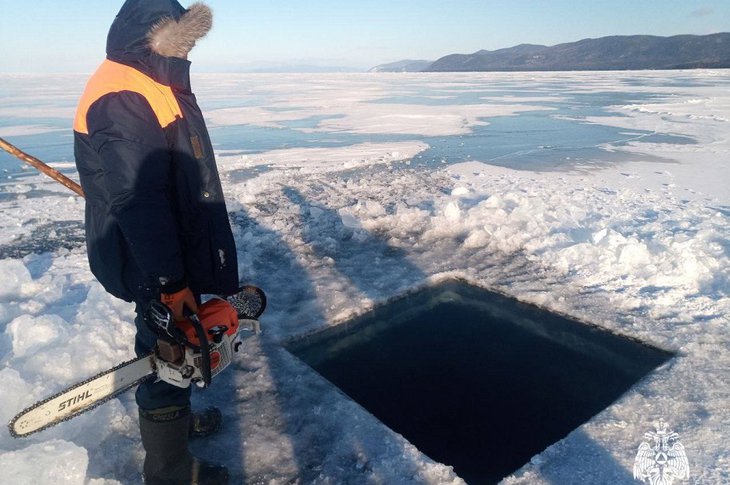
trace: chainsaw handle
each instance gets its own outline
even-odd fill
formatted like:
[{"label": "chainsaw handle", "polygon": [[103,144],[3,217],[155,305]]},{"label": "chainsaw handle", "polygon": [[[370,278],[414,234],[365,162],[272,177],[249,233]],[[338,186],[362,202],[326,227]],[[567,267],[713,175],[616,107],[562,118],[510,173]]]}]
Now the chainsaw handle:
[{"label": "chainsaw handle", "polygon": [[175,323],[171,309],[165,304],[158,300],[151,300],[146,313],[145,321],[152,330],[159,335],[172,339],[176,343],[192,348],[195,351],[199,351],[200,348],[188,340],[185,334]]},{"label": "chainsaw handle", "polygon": [[201,371],[203,379],[203,387],[206,388],[211,384],[212,377],[211,376],[211,361],[209,344],[207,335],[200,320],[197,315],[191,315],[189,319],[195,329],[197,337],[200,342],[201,360]]}]

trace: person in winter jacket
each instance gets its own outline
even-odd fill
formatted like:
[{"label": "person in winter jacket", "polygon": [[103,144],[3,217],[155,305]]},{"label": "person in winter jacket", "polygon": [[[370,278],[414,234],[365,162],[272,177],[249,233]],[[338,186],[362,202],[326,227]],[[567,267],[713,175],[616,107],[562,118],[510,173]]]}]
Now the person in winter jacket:
[{"label": "person in winter jacket", "polygon": [[[233,294],[238,290],[237,256],[210,139],[190,84],[190,62],[186,59],[193,46],[213,26],[210,8],[198,2],[185,9],[175,0],[126,0],[114,21],[107,38],[107,58],[89,80],[78,107],[74,125],[75,158],[86,200],[85,222],[88,256],[92,272],[110,294],[137,305],[136,354],[147,355],[153,348],[158,337],[143,321],[150,300],[161,300],[169,306],[176,320],[183,319],[186,311],[196,312],[200,294]],[[205,435],[219,428],[221,412],[214,408],[197,414],[190,411],[190,389],[181,389],[161,381],[141,383],[135,395],[139,408],[141,438],[146,452],[143,470],[146,484],[227,483],[227,471],[191,456],[187,444],[189,435]]]}]

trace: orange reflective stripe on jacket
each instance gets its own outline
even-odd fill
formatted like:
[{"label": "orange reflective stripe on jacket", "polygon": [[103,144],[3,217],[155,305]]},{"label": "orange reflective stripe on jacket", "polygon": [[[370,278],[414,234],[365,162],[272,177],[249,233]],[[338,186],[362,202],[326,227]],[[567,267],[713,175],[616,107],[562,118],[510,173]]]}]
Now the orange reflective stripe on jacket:
[{"label": "orange reflective stripe on jacket", "polygon": [[105,60],[89,81],[79,103],[74,122],[74,131],[84,134],[88,134],[87,113],[92,104],[105,95],[116,92],[129,91],[138,93],[146,99],[154,112],[161,127],[166,127],[177,119],[182,117],[182,111],[170,87],[158,83],[143,73],[131,67],[108,60]]}]

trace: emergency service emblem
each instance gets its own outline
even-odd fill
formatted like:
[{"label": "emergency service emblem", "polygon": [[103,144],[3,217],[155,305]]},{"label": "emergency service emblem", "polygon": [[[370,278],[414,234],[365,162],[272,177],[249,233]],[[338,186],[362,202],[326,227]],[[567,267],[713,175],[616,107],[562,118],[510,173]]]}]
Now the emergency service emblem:
[{"label": "emergency service emblem", "polygon": [[689,478],[689,466],[684,447],[680,441],[678,434],[670,430],[661,419],[655,427],[656,431],[648,432],[644,435],[645,441],[640,444],[635,460],[633,471],[634,478],[650,485],[672,485],[675,480],[684,480]]}]

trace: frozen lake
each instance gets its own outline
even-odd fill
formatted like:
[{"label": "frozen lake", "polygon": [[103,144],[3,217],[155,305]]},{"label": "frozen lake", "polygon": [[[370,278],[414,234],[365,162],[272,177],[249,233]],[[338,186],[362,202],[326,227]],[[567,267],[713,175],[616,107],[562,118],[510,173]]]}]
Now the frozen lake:
[{"label": "frozen lake", "polygon": [[[632,142],[683,144],[698,143],[693,137],[650,130],[628,129],[601,123],[595,117],[612,116],[612,107],[643,104],[661,98],[671,88],[695,88],[718,84],[689,74],[664,80],[642,74],[616,75],[610,84],[579,74],[577,80],[570,76],[496,74],[492,75],[443,75],[439,74],[407,75],[368,74],[364,75],[280,76],[201,75],[195,81],[201,106],[206,113],[214,113],[211,135],[216,148],[251,154],[286,148],[343,147],[366,142],[393,142],[420,139],[430,146],[413,162],[429,167],[471,160],[478,160],[505,167],[529,170],[551,170],[631,160],[627,153],[617,150]],[[0,76],[0,136],[8,137],[43,160],[60,162],[73,160],[73,147],[69,132],[75,105],[85,82],[85,76],[62,76],[60,86],[56,76]],[[355,102],[361,110],[371,109],[388,117],[393,113],[400,117],[395,125],[383,117],[371,119],[368,129],[351,129],[336,122],[348,116]],[[0,154],[0,169],[15,175],[21,166],[7,154]],[[461,120],[449,119],[450,129],[444,129],[444,120],[434,121],[432,129],[428,129],[429,120],[444,109],[446,118],[458,117],[460,106],[467,115]],[[341,106],[332,105],[320,110],[312,100],[337,102],[337,94],[350,91]],[[408,126],[407,120],[422,117],[419,126]]]},{"label": "frozen lake", "polygon": [[[449,463],[436,462],[346,397],[282,347],[285,343],[346,321],[390,299],[454,277],[671,352],[677,356],[648,375],[606,409],[538,455],[503,482],[510,485],[630,483],[637,448],[661,418],[680,435],[697,483],[725,483],[730,475],[727,445],[730,393],[730,321],[730,72],[721,70],[665,72],[273,75],[196,74],[192,82],[212,134],[237,245],[241,278],[265,289],[270,299],[261,337],[247,341],[245,352],[209,391],[195,394],[196,404],[220,404],[228,425],[219,438],[197,450],[231,467],[240,483],[329,483],[462,484]],[[0,153],[0,323],[0,375],[7,389],[0,398],[0,420],[9,421],[20,409],[77,381],[129,359],[133,354],[133,307],[107,295],[88,270],[83,236],[83,199]],[[23,441],[0,430],[0,465],[10,483],[115,485],[140,483],[141,450],[132,393]],[[86,75],[1,75],[0,80],[0,136],[74,177],[71,123]]]}]

